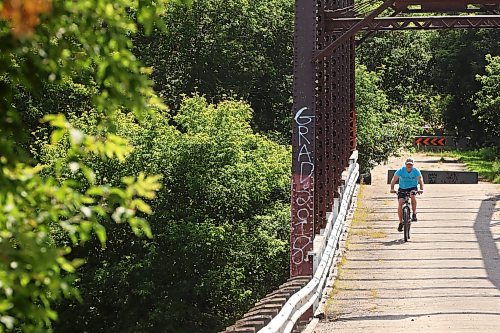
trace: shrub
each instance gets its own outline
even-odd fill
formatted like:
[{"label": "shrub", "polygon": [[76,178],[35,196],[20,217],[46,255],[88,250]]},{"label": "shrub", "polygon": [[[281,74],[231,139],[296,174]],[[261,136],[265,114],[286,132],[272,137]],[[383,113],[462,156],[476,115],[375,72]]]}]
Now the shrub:
[{"label": "shrub", "polygon": [[[96,182],[114,184],[124,174],[136,174],[145,171],[162,175],[163,186],[157,193],[157,198],[149,202],[155,215],[146,218],[155,237],[151,240],[133,240],[131,232],[105,224],[109,234],[106,250],[95,240],[74,250],[75,254],[84,255],[88,261],[79,274],[77,286],[82,292],[83,303],[67,302],[60,305],[61,319],[58,330],[65,331],[75,327],[82,331],[103,332],[146,332],[158,330],[177,332],[195,331],[212,332],[219,330],[245,312],[252,304],[288,278],[289,197],[290,179],[290,149],[253,132],[250,126],[252,111],[246,102],[230,100],[211,105],[202,97],[196,96],[184,100],[174,119],[159,112],[148,115],[144,123],[139,123],[130,115],[120,112],[116,117],[116,133],[124,137],[135,147],[123,163],[94,160],[85,161],[95,170]],[[104,134],[105,130],[96,126],[95,113],[87,113],[72,120],[87,132],[98,136]],[[44,146],[41,158],[47,164],[54,165],[67,160],[69,156],[53,154],[53,149]]]}]

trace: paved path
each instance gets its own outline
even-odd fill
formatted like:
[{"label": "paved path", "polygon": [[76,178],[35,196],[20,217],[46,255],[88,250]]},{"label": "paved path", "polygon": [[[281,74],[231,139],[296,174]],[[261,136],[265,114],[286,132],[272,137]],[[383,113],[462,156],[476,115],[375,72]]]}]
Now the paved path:
[{"label": "paved path", "polygon": [[[389,165],[377,167],[373,172],[373,185],[362,186],[348,244],[346,258],[341,265],[340,276],[328,301],[326,316],[314,329],[315,333],[338,332],[367,332],[371,333],[416,332],[500,332],[500,186],[486,183],[475,185],[426,185],[424,196],[419,198],[418,221],[412,225],[412,237],[409,243],[402,242],[402,233],[397,232],[396,198],[389,193],[389,187],[386,183],[387,169],[399,166],[404,158],[390,160]],[[424,170],[460,170],[464,167],[457,162],[439,163],[438,158],[415,155],[416,166]]]}]

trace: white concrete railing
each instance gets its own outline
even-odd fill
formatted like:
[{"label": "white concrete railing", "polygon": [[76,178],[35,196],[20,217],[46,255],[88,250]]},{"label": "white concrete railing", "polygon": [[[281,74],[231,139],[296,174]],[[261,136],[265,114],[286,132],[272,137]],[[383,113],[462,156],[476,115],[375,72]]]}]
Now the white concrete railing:
[{"label": "white concrete railing", "polygon": [[325,286],[327,277],[334,258],[337,247],[343,228],[346,216],[349,209],[356,184],[359,174],[359,165],[357,164],[358,152],[354,151],[349,160],[349,166],[342,176],[343,184],[339,189],[341,198],[335,199],[333,211],[327,215],[327,227],[320,234],[315,236],[315,240],[313,250],[308,254],[312,257],[314,274],[308,284],[291,296],[282,308],[280,312],[272,319],[270,323],[259,331],[259,333],[274,333],[283,332],[287,333],[292,331],[294,326],[301,316],[312,306],[315,311],[318,305]]}]

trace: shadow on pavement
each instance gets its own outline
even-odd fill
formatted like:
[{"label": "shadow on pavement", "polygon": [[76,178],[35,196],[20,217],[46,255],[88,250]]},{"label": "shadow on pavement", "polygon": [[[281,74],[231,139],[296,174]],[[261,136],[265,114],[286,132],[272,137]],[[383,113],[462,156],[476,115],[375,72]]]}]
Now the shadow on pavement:
[{"label": "shadow on pavement", "polygon": [[385,242],[380,242],[385,246],[389,246],[400,245],[405,243],[404,240],[405,239],[399,238],[401,239],[396,239],[391,241]]},{"label": "shadow on pavement", "polygon": [[490,198],[483,200],[476,218],[473,228],[477,238],[479,245],[485,268],[488,278],[499,291],[500,289],[500,255],[493,236],[490,223],[494,213],[496,204],[500,199],[500,195],[497,195]]}]

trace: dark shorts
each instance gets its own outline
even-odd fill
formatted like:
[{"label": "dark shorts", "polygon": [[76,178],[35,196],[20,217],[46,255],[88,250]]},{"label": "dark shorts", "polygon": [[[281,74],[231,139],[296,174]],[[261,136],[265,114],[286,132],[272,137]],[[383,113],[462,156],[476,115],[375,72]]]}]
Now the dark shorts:
[{"label": "dark shorts", "polygon": [[400,199],[404,199],[405,195],[405,193],[407,193],[412,191],[416,191],[419,189],[416,187],[411,187],[413,188],[403,189],[399,189],[398,192],[398,200]]}]

